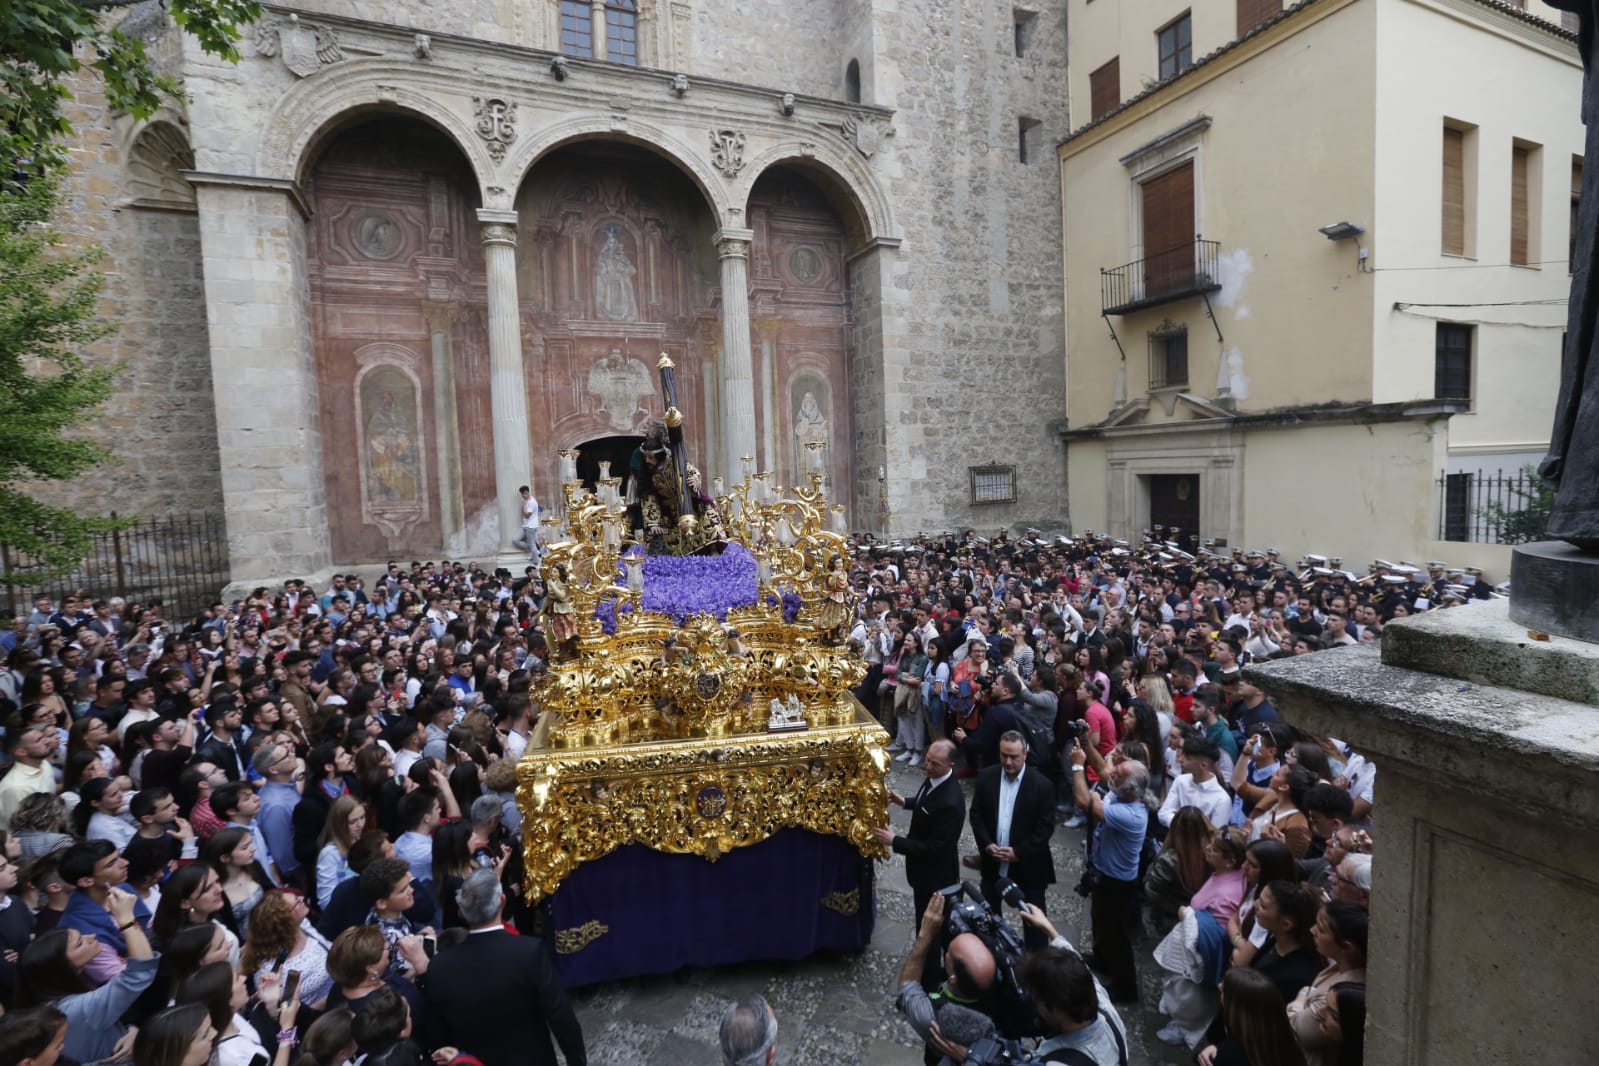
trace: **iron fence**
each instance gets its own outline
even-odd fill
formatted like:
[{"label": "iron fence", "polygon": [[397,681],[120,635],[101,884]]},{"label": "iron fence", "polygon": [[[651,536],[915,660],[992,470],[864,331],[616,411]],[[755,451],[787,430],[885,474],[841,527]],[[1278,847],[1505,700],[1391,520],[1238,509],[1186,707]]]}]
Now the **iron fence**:
[{"label": "iron fence", "polygon": [[34,564],[26,553],[0,543],[0,572],[25,576],[21,582],[5,584],[3,605],[10,615],[31,610],[35,597],[47,594],[58,607],[62,597],[82,590],[94,598],[121,597],[131,602],[148,603],[152,598],[161,597],[166,617],[187,620],[213,602],[229,579],[225,524],[221,516],[212,512],[137,519],[129,528],[95,536],[91,551],[74,571],[62,577],[38,583],[27,583],[25,575]]},{"label": "iron fence", "polygon": [[1502,470],[1446,473],[1437,480],[1439,499],[1438,540],[1481,543],[1516,544],[1545,539],[1553,496],[1530,466],[1511,473]]}]

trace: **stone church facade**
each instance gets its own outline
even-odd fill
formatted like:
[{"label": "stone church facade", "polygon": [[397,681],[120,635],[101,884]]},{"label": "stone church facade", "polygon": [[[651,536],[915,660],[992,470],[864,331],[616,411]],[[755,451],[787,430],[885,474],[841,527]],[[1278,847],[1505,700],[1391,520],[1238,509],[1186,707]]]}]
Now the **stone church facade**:
[{"label": "stone church facade", "polygon": [[737,479],[745,454],[784,485],[798,480],[807,442],[825,442],[830,490],[853,528],[891,534],[965,526],[1066,525],[1065,462],[1055,423],[1064,407],[1059,188],[1052,143],[1066,131],[1064,0],[1030,4],[796,0],[489,0],[476,4],[327,2],[270,8],[246,34],[236,66],[198,53],[150,2],[128,8],[124,22],[187,87],[187,104],[143,124],[103,112],[88,87],[78,94],[79,151],[66,226],[106,244],[112,263],[105,310],[122,325],[103,353],[125,364],[117,395],[99,426],[118,459],[81,490],[80,506],[127,511],[221,510],[235,581],[255,582],[396,558],[503,556],[518,526],[518,484],[554,503],[559,449],[577,449],[586,476],[607,460],[620,472],[644,422],[663,409],[655,363],[662,352],[674,359],[692,460],[710,475]]}]

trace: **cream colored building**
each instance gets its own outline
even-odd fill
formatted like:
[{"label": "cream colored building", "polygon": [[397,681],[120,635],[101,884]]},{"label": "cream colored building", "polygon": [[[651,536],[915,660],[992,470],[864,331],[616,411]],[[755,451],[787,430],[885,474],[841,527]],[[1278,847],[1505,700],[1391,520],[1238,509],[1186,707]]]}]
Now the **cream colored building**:
[{"label": "cream colored building", "polygon": [[1210,2],[1071,0],[1068,91],[1076,130],[1061,142],[1065,254],[1068,480],[1073,524],[1129,537],[1156,523],[1228,545],[1338,554],[1358,570],[1374,557],[1484,564],[1495,581],[1507,577],[1508,547],[1438,540],[1466,515],[1444,506],[1446,473],[1514,471],[1543,455],[1551,425],[1569,283],[1568,248],[1584,139],[1579,110],[1582,72],[1571,18],[1536,0],[1335,0]]}]

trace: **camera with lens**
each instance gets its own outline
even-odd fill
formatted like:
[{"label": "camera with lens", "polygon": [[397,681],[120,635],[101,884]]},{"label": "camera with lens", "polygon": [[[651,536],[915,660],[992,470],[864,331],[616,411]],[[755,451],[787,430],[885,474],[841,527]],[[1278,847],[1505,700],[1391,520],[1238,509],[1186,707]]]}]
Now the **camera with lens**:
[{"label": "camera with lens", "polygon": [[1074,719],[1063,724],[1060,728],[1061,738],[1065,741],[1077,740],[1088,735],[1091,730],[1090,724],[1084,719]]},{"label": "camera with lens", "polygon": [[964,1062],[972,1066],[998,1066],[1009,1063],[1013,1066],[1042,1066],[1019,1040],[990,1036],[981,1039],[969,1048]]},{"label": "camera with lens", "polygon": [[[1021,935],[990,906],[976,886],[967,880],[940,890],[947,904],[943,937],[945,947],[957,936],[969,933],[977,936],[995,960],[995,984],[988,1012],[999,1032],[1009,1037],[1041,1036],[1046,1030],[1034,1007],[1030,994],[1021,986],[1017,971],[1026,949]],[[1003,902],[1019,909],[1026,905],[1024,894],[1012,881],[1002,878],[996,884]]]}]

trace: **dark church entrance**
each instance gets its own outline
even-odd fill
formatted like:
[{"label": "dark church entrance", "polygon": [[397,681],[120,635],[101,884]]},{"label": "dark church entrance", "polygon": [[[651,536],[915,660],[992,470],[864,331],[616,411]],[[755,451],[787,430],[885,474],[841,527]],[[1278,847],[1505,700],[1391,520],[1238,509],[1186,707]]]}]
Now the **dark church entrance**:
[{"label": "dark church entrance", "polygon": [[596,489],[600,473],[599,464],[603,461],[610,462],[610,476],[624,479],[619,491],[625,494],[629,465],[633,451],[643,440],[643,436],[629,435],[614,435],[591,440],[580,445],[577,469],[579,479],[590,489]]},{"label": "dark church entrance", "polygon": [[[1197,552],[1200,540],[1199,521],[1200,510],[1199,479],[1197,474],[1153,475],[1148,477],[1150,496],[1149,527],[1164,527],[1161,539],[1175,542],[1186,551]],[[1175,527],[1180,531],[1174,536],[1170,531]]]}]

